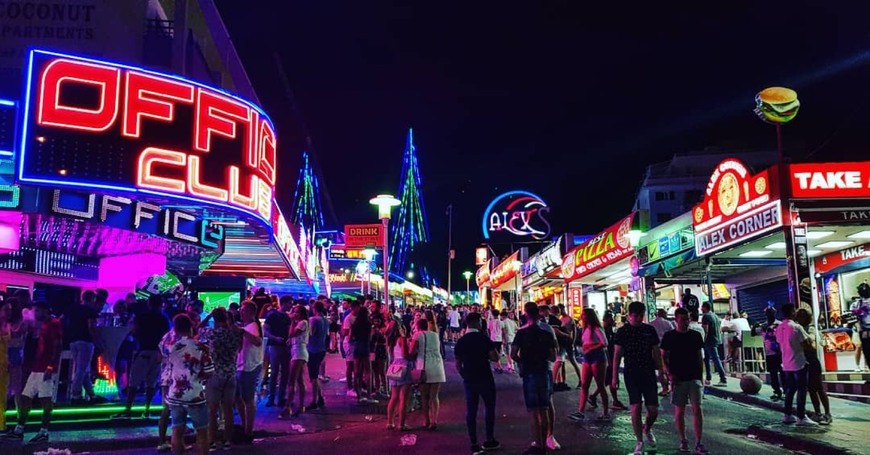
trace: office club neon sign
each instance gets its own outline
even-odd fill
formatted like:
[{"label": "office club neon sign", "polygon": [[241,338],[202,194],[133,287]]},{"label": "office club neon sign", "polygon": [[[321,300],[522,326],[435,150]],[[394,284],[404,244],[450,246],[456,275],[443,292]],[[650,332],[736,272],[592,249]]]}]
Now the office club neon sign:
[{"label": "office club neon sign", "polygon": [[18,179],[27,182],[133,191],[191,199],[238,210],[271,222],[276,171],[276,137],[273,125],[266,115],[255,105],[215,89],[176,77],[128,66],[42,51],[31,51],[24,113],[25,125],[18,165]]}]

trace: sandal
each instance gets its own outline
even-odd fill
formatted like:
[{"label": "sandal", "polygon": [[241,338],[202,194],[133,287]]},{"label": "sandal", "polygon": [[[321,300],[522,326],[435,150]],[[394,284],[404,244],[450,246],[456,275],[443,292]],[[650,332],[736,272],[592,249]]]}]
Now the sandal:
[{"label": "sandal", "polygon": [[434,431],[437,430],[437,424],[434,424],[434,423],[430,425],[425,428],[430,431]]}]

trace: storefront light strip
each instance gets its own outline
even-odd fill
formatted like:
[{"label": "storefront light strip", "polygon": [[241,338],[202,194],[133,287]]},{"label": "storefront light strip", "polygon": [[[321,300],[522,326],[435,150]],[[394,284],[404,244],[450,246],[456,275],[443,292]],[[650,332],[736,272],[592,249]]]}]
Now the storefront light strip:
[{"label": "storefront light strip", "polygon": [[[88,415],[107,414],[123,412],[126,408],[123,406],[95,406],[91,407],[74,407],[54,409],[52,412],[52,416],[75,415],[83,414]],[[131,407],[132,412],[144,412],[146,406],[140,405]],[[30,412],[30,416],[41,416],[43,412],[42,409],[34,409]],[[153,405],[149,408],[152,412],[160,412],[162,409],[162,405]],[[10,410],[6,412],[7,418],[14,418],[18,415],[15,410]]]}]

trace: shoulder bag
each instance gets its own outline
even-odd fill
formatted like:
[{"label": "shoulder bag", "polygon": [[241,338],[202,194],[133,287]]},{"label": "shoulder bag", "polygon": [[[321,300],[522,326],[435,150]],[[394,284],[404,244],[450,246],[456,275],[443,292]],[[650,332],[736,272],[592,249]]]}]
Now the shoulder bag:
[{"label": "shoulder bag", "polygon": [[422,352],[418,350],[418,356],[422,354],[424,360],[422,369],[416,368],[416,361],[415,364],[415,368],[411,370],[410,377],[413,383],[426,383],[426,347],[428,335],[428,330],[423,332],[424,344]]}]

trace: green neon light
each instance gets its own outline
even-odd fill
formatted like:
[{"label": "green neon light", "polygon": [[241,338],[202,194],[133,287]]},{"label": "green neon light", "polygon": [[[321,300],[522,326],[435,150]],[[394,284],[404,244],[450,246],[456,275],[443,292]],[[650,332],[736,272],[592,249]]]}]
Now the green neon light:
[{"label": "green neon light", "polygon": [[[76,415],[93,415],[119,413],[127,409],[123,406],[120,405],[116,406],[103,406],[81,407],[75,407],[55,409],[51,412],[53,416]],[[131,408],[131,412],[138,413],[145,411],[145,405],[138,405]],[[34,409],[30,412],[29,417],[42,416],[43,409]],[[16,417],[18,413],[14,410],[6,410],[7,419]],[[162,405],[153,405],[149,410],[156,413],[162,410]]]}]

